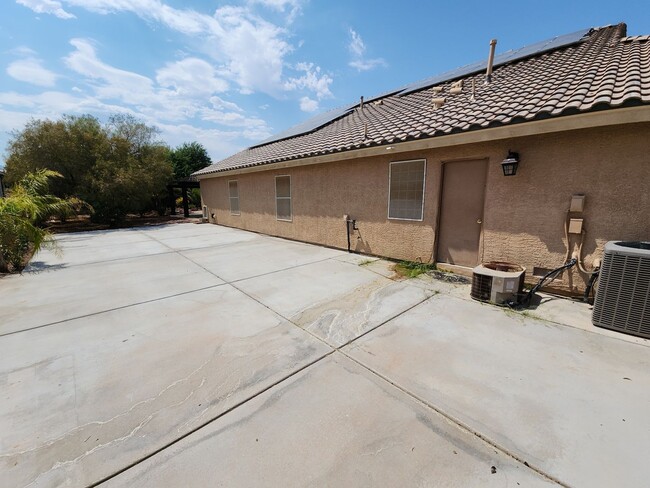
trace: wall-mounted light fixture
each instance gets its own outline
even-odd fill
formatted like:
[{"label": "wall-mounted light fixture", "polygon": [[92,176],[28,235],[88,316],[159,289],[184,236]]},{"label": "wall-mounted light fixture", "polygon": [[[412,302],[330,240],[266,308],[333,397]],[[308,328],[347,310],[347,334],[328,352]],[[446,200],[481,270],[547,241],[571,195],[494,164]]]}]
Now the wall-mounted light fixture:
[{"label": "wall-mounted light fixture", "polygon": [[516,175],[517,170],[519,162],[519,154],[516,152],[509,151],[507,158],[502,161],[501,164],[504,176],[512,176]]}]

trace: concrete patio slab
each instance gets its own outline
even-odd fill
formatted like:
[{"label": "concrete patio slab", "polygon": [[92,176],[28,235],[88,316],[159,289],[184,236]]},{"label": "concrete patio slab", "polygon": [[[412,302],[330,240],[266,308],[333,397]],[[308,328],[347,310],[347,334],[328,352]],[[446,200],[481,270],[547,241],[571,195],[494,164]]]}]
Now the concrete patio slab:
[{"label": "concrete patio slab", "polygon": [[413,286],[407,282],[393,282],[378,277],[373,281],[366,285],[358,287],[348,293],[333,296],[305,309],[291,317],[292,322],[310,332],[335,347],[342,346],[422,302],[433,294],[428,290]]},{"label": "concrete patio slab", "polygon": [[[58,265],[67,267],[72,266],[121,259],[152,255],[170,252],[169,248],[143,234],[122,232],[119,237],[112,234],[108,239],[99,239],[88,237],[72,240],[57,239],[58,249],[45,249],[38,253],[31,262],[26,271],[40,271],[46,268]],[[120,237],[124,237],[124,242],[119,242]]]},{"label": "concrete patio slab", "polygon": [[152,232],[146,233],[150,237],[155,238],[156,242],[161,243],[169,249],[177,251],[235,244],[261,239],[260,235],[248,232],[236,231],[228,229],[225,231],[188,236],[183,235],[179,230],[175,230],[175,233],[169,233],[166,235],[157,235]]},{"label": "concrete patio slab", "polygon": [[127,229],[113,229],[83,232],[60,234],[56,236],[56,240],[59,246],[63,249],[83,249],[87,248],[89,243],[95,246],[121,245],[152,240],[147,235],[141,232],[136,228],[129,228]]},{"label": "concrete patio slab", "polygon": [[0,283],[2,290],[0,297],[0,335],[27,329],[164,297],[217,285],[224,282],[178,254],[169,253],[67,267],[59,264],[47,265],[41,271],[3,277]]},{"label": "concrete patio slab", "polygon": [[259,236],[255,239],[241,243],[226,250],[220,247],[213,247],[187,251],[183,254],[226,281],[233,281],[245,279],[336,257],[342,255],[341,251],[268,237]]},{"label": "concrete patio slab", "polygon": [[105,486],[114,487],[174,486],[193,487],[215,486],[232,487],[282,486],[353,486],[357,487],[402,486],[496,487],[515,486],[537,487],[555,485],[507,456],[494,450],[475,436],[463,430],[338,353],[305,370],[178,443],[109,481]]},{"label": "concrete patio slab", "polygon": [[565,486],[643,486],[650,473],[643,454],[650,452],[650,367],[650,341],[589,327],[589,305],[546,299],[535,309],[516,313],[469,300],[469,286],[450,283],[424,275],[407,281],[393,278],[391,262],[218,226],[181,223],[118,231],[59,235],[64,261],[45,253],[37,255],[40,264],[22,276],[4,276],[0,285],[0,486],[87,486],[104,479],[117,486],[298,485],[542,486],[554,479]]},{"label": "concrete patio slab", "polygon": [[339,256],[334,259],[339,261],[359,265],[367,264],[371,262],[375,261],[379,259],[378,257],[361,255],[359,254],[355,254],[344,252]]},{"label": "concrete patio slab", "polygon": [[350,355],[371,369],[535,467],[571,486],[645,486],[650,476],[650,467],[646,461],[650,446],[650,348],[601,335],[537,320],[490,306],[442,295],[438,295],[345,348]]},{"label": "concrete patio slab", "polygon": [[237,282],[236,286],[273,310],[332,345],[338,347],[428,298],[432,294],[425,289],[411,285],[407,282],[395,282],[357,265],[334,260],[327,260],[289,269],[275,273]]},{"label": "concrete patio slab", "polygon": [[134,230],[144,235],[157,238],[174,238],[179,237],[192,238],[198,236],[225,234],[241,232],[239,230],[227,227],[197,223],[179,223],[170,225],[168,224],[140,227]]},{"label": "concrete patio slab", "polygon": [[228,285],[101,314],[23,333],[2,337],[0,341],[0,388],[3,397],[0,403],[0,475],[2,486],[87,486],[136,462],[330,352],[328,347]]}]

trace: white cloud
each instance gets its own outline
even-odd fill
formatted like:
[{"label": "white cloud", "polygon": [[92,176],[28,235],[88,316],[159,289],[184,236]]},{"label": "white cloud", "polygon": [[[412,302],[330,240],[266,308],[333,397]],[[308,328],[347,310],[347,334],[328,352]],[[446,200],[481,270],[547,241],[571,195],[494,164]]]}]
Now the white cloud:
[{"label": "white cloud", "polygon": [[0,132],[10,132],[20,127],[24,126],[33,116],[29,113],[12,111],[0,109]]},{"label": "white cloud", "polygon": [[156,80],[160,86],[174,88],[177,93],[197,96],[208,95],[217,92],[225,92],[228,88],[228,83],[224,80],[216,76],[216,71],[212,65],[203,60],[193,57],[189,57],[177,62],[169,63],[164,67],[157,71]]},{"label": "white cloud", "polygon": [[329,88],[333,80],[328,74],[321,74],[321,68],[311,63],[305,63],[303,62],[296,65],[294,70],[305,73],[298,77],[289,78],[284,84],[285,91],[304,90],[308,90],[314,92],[318,99],[327,98],[333,96]]},{"label": "white cloud", "polygon": [[131,12],[146,20],[159,22],[176,31],[190,35],[208,32],[219,32],[219,27],[212,17],[202,14],[190,9],[177,9],[169,6],[158,0],[64,0],[67,4],[85,9],[89,11],[103,15],[120,12]]},{"label": "white cloud", "polygon": [[[159,126],[171,145],[191,139],[198,139],[221,158],[239,149],[245,141],[259,141],[271,135],[267,123],[257,115],[250,114],[228,99],[227,92],[245,94],[264,93],[280,99],[292,98],[298,101],[303,111],[318,111],[320,100],[331,96],[332,76],[313,63],[305,62],[293,65],[287,61],[298,45],[287,29],[293,18],[300,13],[305,0],[243,0],[236,6],[223,4],[210,14],[187,8],[175,8],[161,0],[16,0],[21,4],[41,13],[47,13],[64,18],[72,18],[71,9],[80,9],[100,15],[131,13],[156,28],[161,26],[188,37],[195,51],[190,54],[177,50],[175,60],[161,63],[154,73],[135,72],[104,62],[102,54],[102,47],[90,39],[71,39],[72,50],[63,60],[66,68],[74,72],[74,87],[67,93],[52,91],[30,96],[14,93],[0,93],[0,108],[11,107],[18,114],[32,114],[37,117],[59,117],[64,114],[127,112]],[[21,58],[38,60],[36,54],[30,50],[18,53]],[[38,81],[44,86],[49,82],[45,71]],[[264,102],[253,99],[256,106]]]},{"label": "white cloud", "polygon": [[40,60],[30,56],[29,58],[12,62],[7,68],[7,73],[15,79],[39,86],[51,87],[56,84],[57,75],[43,67]]},{"label": "white cloud", "polygon": [[369,59],[365,59],[366,46],[360,35],[352,29],[349,30],[350,36],[350,42],[347,49],[350,51],[352,58],[348,65],[360,71],[367,71],[379,67],[386,67],[387,63],[381,58]]},{"label": "white cloud", "polygon": [[119,69],[102,62],[97,56],[95,48],[89,40],[83,39],[73,39],[69,42],[77,49],[64,59],[66,65],[75,72],[102,83],[95,85],[96,94],[101,98],[117,99],[126,103],[137,104],[153,97],[153,82],[149,78],[132,72]]},{"label": "white cloud", "polygon": [[288,12],[287,22],[291,23],[301,11],[303,0],[249,0],[248,3],[252,5],[257,4],[262,5],[268,8],[281,12]]},{"label": "white cloud", "polygon": [[63,9],[61,2],[56,0],[16,0],[18,4],[22,5],[32,10],[37,13],[45,13],[54,15],[59,18],[64,19],[71,19],[76,17]]},{"label": "white cloud", "polygon": [[[295,48],[287,41],[289,34],[285,29],[265,20],[254,12],[251,6],[260,5],[282,12],[289,12],[290,17],[300,11],[303,0],[249,0],[247,7],[225,6],[218,8],[213,15],[204,14],[191,9],[180,9],[169,6],[161,0],[60,0],[40,0],[40,3],[49,2],[82,8],[92,12],[104,15],[121,12],[130,12],[149,22],[157,22],[173,30],[200,40],[205,50],[221,67],[216,75],[221,78],[238,83],[240,94],[262,92],[276,97],[281,95],[285,89],[285,83],[293,83],[285,76],[286,58]],[[18,0],[28,2],[37,2],[37,0]],[[316,96],[323,97],[323,92]]]},{"label": "white cloud", "polygon": [[315,112],[319,107],[318,101],[305,96],[300,99],[300,109],[305,112],[312,113],[310,112]]},{"label": "white cloud", "polygon": [[349,66],[354,68],[360,71],[366,71],[371,70],[378,67],[386,67],[387,63],[383,59],[379,58],[380,59],[360,60],[354,60],[349,62]]},{"label": "white cloud", "polygon": [[215,12],[215,17],[226,33],[223,37],[215,38],[216,52],[222,53],[226,59],[226,68],[223,74],[237,82],[244,91],[260,91],[274,95],[278,94],[281,90],[284,61],[285,56],[293,49],[283,38],[284,30],[252,14],[244,8],[227,6],[219,9]]},{"label": "white cloud", "polygon": [[68,93],[57,91],[47,91],[34,95],[27,95],[14,92],[0,92],[0,105],[14,107],[20,109],[29,109],[37,113],[57,117],[64,113],[83,113],[91,111],[102,113],[107,113],[125,110],[120,106],[106,104],[93,97],[84,97],[72,95]]},{"label": "white cloud", "polygon": [[239,151],[246,146],[240,142],[242,137],[246,140],[256,142],[268,138],[271,134],[267,131],[257,131],[253,130],[237,131],[224,131],[217,129],[206,129],[187,124],[174,125],[156,124],[161,130],[161,137],[171,146],[177,146],[185,142],[193,140],[199,141],[207,150],[214,162]]},{"label": "white cloud", "polygon": [[366,50],[366,46],[361,37],[357,32],[351,29],[349,31],[351,38],[350,42],[348,47],[351,53],[355,57],[360,58],[364,56]]},{"label": "white cloud", "polygon": [[217,96],[212,96],[209,100],[213,107],[220,109],[233,110],[231,111],[244,112],[237,104],[224,100]]},{"label": "white cloud", "polygon": [[34,50],[26,46],[20,46],[9,50],[8,53],[16,56],[27,57],[34,57],[38,54]]}]

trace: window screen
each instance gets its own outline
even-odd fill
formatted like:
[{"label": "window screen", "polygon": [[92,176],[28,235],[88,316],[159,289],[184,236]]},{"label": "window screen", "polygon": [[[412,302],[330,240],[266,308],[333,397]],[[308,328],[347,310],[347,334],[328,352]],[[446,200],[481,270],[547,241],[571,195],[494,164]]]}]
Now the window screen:
[{"label": "window screen", "polygon": [[279,220],[292,221],[291,189],[291,181],[290,176],[277,176],[275,180],[276,188],[276,211],[277,219]]},{"label": "window screen", "polygon": [[229,189],[230,211],[231,215],[240,215],[239,197],[238,186],[238,181],[236,180],[228,181]]},{"label": "window screen", "polygon": [[423,207],[425,174],[426,160],[418,160],[414,161],[394,162],[390,164],[389,207],[388,218],[393,219],[418,220],[423,220]]}]

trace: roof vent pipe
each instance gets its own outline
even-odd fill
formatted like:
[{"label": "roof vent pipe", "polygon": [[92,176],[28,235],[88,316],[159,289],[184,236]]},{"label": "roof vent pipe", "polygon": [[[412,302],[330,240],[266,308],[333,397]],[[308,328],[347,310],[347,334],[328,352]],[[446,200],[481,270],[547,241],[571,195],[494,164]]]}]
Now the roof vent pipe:
[{"label": "roof vent pipe", "polygon": [[490,48],[488,60],[487,64],[486,77],[485,83],[487,84],[492,81],[492,74],[494,57],[495,49],[497,42],[496,38],[490,41]]},{"label": "roof vent pipe", "polygon": [[360,98],[360,104],[359,106],[360,110],[363,110],[364,102],[364,98],[362,95]]}]

